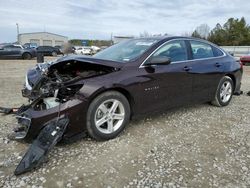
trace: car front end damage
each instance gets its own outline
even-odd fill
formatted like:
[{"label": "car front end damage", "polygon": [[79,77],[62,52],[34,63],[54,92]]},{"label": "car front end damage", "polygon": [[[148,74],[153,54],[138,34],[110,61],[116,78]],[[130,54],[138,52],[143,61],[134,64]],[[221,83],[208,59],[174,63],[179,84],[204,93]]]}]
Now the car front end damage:
[{"label": "car front end damage", "polygon": [[18,140],[23,139],[30,140],[34,140],[32,144],[17,167],[15,173],[17,175],[24,173],[40,165],[45,159],[52,147],[62,140],[70,142],[75,139],[81,138],[86,135],[84,126],[86,121],[85,116],[87,112],[88,102],[87,98],[82,93],[85,80],[110,73],[118,69],[111,66],[102,65],[89,60],[78,60],[68,58],[60,61],[47,63],[38,64],[35,68],[29,70],[26,76],[25,82],[25,86],[22,92],[23,97],[28,98],[29,103],[18,108],[0,108],[0,113],[10,114],[14,114],[17,120],[17,126],[13,131],[11,138]]}]

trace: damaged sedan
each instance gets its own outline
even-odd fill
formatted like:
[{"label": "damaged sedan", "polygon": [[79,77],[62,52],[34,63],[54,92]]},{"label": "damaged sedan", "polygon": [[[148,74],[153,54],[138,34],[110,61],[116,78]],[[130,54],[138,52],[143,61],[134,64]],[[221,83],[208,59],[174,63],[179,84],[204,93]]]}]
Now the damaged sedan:
[{"label": "damaged sedan", "polygon": [[82,56],[65,56],[53,62],[43,63],[28,71],[22,95],[28,98],[29,103],[17,108],[1,108],[1,113],[16,115],[18,126],[14,131],[13,138],[18,139],[25,139],[34,140],[31,146],[16,169],[15,174],[20,174],[39,166],[44,160],[51,148],[61,141],[72,141],[88,135],[97,140],[106,140],[114,138],[120,134],[133,116],[190,104],[210,102],[215,105],[222,107],[228,105],[232,99],[232,95],[240,93],[241,81],[243,71],[240,63],[235,61],[233,57],[214,44],[199,39],[183,37],[165,37],[157,37],[133,39],[121,42],[98,53],[92,57]]}]

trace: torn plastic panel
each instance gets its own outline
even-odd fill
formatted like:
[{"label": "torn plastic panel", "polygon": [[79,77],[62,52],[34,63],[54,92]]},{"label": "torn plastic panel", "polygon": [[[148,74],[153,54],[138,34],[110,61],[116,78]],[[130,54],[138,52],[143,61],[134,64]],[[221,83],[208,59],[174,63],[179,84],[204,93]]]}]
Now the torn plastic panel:
[{"label": "torn plastic panel", "polygon": [[48,122],[42,130],[35,141],[32,144],[20,162],[16,169],[14,173],[15,175],[19,175],[29,171],[41,165],[45,160],[49,152],[62,138],[65,131],[69,123],[69,119],[66,117],[62,117],[64,118],[55,119]]}]

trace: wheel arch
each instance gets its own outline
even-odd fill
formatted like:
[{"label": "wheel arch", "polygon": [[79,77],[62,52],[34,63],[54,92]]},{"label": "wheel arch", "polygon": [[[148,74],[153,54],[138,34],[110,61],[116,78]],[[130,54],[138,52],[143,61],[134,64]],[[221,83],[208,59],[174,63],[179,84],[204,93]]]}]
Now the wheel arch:
[{"label": "wheel arch", "polygon": [[22,53],[22,58],[24,58],[24,55],[27,54],[28,54],[32,57],[33,57],[31,53],[26,51]]},{"label": "wheel arch", "polygon": [[133,116],[134,112],[134,108],[135,102],[133,97],[129,91],[121,87],[111,87],[113,88],[109,88],[102,90],[101,90],[97,92],[92,96],[91,97],[91,98],[89,102],[89,106],[91,103],[95,98],[103,93],[110,91],[116,91],[124,95],[128,101],[130,106],[131,116]]},{"label": "wheel arch", "polygon": [[229,73],[229,74],[224,75],[227,76],[231,78],[233,82],[233,88],[234,90],[232,91],[235,91],[236,85],[236,79],[234,75]]}]

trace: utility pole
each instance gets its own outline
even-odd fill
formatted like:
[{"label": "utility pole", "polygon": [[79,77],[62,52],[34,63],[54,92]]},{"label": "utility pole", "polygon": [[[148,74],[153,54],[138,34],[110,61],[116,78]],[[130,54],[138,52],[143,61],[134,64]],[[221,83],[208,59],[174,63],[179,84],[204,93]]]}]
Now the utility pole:
[{"label": "utility pole", "polygon": [[18,23],[16,23],[17,29],[17,42],[19,45],[19,27]]},{"label": "utility pole", "polygon": [[113,45],[113,33],[111,31],[111,38],[110,45]]}]

